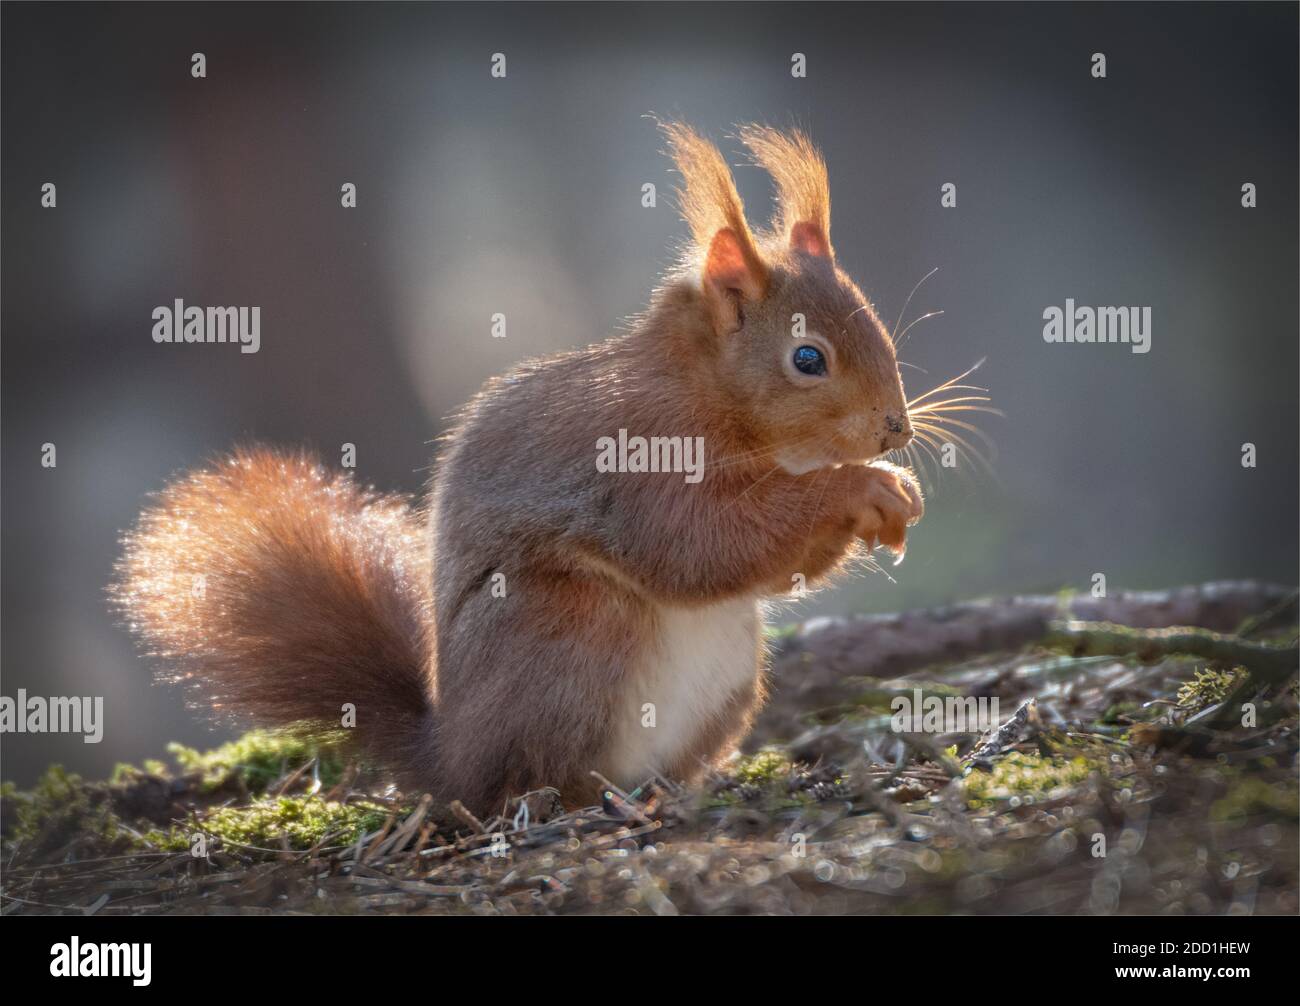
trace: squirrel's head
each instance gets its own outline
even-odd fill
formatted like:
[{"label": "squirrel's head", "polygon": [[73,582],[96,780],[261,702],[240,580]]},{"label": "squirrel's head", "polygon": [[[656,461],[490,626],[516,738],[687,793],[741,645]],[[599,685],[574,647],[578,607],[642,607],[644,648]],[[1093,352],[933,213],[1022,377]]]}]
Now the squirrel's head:
[{"label": "squirrel's head", "polygon": [[695,308],[691,351],[699,355],[698,374],[720,406],[743,423],[768,456],[794,475],[841,463],[863,462],[908,445],[912,430],[893,342],[863,294],[838,265],[830,241],[830,203],[825,162],[804,134],[746,125],[738,133],[756,163],[773,175],[778,202],[770,229],[755,236],[750,230],[729,169],[716,146],[683,124],[664,123],[671,155],[685,179],[678,198],[694,239],[688,259]]}]

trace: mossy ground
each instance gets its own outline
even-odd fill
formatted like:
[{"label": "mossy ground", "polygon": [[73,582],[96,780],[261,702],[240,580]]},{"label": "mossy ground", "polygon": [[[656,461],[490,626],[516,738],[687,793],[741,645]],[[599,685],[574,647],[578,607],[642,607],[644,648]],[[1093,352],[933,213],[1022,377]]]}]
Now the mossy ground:
[{"label": "mossy ground", "polygon": [[[341,783],[347,762],[336,747],[289,733],[254,730],[227,744],[203,752],[174,743],[167,747],[173,763],[150,759],[141,766],[118,764],[107,782],[91,782],[53,765],[30,791],[21,791],[6,782],[3,794],[6,805],[5,841],[21,850],[49,850],[68,840],[97,844],[101,853],[187,851],[201,834],[219,848],[224,843],[267,849],[308,849],[327,840],[346,845],[381,824],[389,811],[372,803],[326,799],[320,793]],[[172,797],[160,823],[151,797],[160,794]],[[289,792],[267,793],[287,781]],[[181,820],[168,819],[185,810]]]},{"label": "mossy ground", "polygon": [[347,762],[337,747],[290,733],[254,730],[234,741],[204,753],[174,742],[168,746],[168,751],[184,773],[200,773],[204,790],[213,791],[227,787],[235,776],[249,792],[260,792],[291,769],[313,762],[313,779],[323,787],[332,787],[340,781]]},{"label": "mossy ground", "polygon": [[168,851],[189,851],[196,841],[212,838],[221,844],[270,851],[282,849],[307,850],[332,841],[344,846],[380,827],[387,816],[386,809],[367,803],[345,804],[312,796],[280,796],[257,799],[244,806],[218,808],[195,818],[192,822],[177,824],[166,830],[149,831],[140,837],[141,843],[150,848]]},{"label": "mossy ground", "polygon": [[[1259,726],[1204,730],[1193,719],[1231,694],[1245,672],[1171,654],[1147,664],[1132,657],[1064,656],[1032,647],[948,663],[930,661],[916,674],[879,680],[848,676],[808,694],[787,720],[788,738],[737,757],[690,791],[662,780],[581,811],[563,813],[545,793],[529,794],[527,822],[516,805],[472,826],[413,794],[392,794],[326,742],[258,731],[204,753],[173,744],[169,760],[119,767],[108,781],[85,781],[54,766],[30,791],[3,788],[4,913],[136,912],[494,914],[579,913],[1225,913],[1296,914],[1300,834],[1297,822],[1297,699],[1294,681],[1250,693],[1262,710]],[[1038,718],[1031,729],[987,758],[975,758],[976,736],[899,737],[881,723],[890,697],[917,686],[932,694],[997,694],[1007,715],[1033,697]]]},{"label": "mossy ground", "polygon": [[1072,788],[1086,782],[1095,776],[1104,777],[1106,764],[1094,762],[1081,755],[1066,757],[1024,753],[1013,751],[997,761],[989,772],[972,771],[963,778],[963,788],[971,809],[990,808],[1005,800],[1010,806],[1031,804],[1035,801],[1068,795]]},{"label": "mossy ground", "polygon": [[1238,681],[1249,678],[1249,673],[1244,667],[1235,667],[1230,670],[1207,668],[1196,669],[1192,678],[1183,684],[1179,689],[1176,696],[1177,705],[1192,712],[1198,712],[1207,707],[1224,701],[1232,688]]}]

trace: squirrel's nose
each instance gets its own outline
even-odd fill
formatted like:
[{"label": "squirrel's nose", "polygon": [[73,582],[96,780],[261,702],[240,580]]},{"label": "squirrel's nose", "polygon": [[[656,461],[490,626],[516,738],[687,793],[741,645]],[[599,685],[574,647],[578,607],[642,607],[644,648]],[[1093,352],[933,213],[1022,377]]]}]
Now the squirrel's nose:
[{"label": "squirrel's nose", "polygon": [[913,437],[913,430],[906,414],[896,414],[890,413],[885,415],[885,427],[888,432],[882,441],[882,450],[897,450],[906,446]]}]

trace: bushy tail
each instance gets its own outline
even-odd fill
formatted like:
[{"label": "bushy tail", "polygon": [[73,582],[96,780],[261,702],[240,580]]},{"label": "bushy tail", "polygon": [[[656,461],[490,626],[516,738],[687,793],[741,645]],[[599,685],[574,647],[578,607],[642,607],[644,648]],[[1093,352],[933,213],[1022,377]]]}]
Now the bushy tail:
[{"label": "bushy tail", "polygon": [[355,707],[355,727],[346,732],[367,756],[392,768],[408,784],[429,787],[433,761],[431,553],[419,518],[405,498],[377,494],[306,456],[252,448],[239,451],[166,487],[127,536],[111,595],[148,651],[162,661],[161,677],[190,685],[217,713],[248,717],[260,725],[328,730],[344,726],[345,703]]}]

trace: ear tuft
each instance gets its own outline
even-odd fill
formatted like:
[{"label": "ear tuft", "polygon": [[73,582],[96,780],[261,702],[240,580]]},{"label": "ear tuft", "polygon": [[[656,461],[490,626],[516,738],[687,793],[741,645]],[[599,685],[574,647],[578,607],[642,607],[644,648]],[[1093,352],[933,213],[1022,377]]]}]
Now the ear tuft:
[{"label": "ear tuft", "polygon": [[752,281],[750,287],[760,297],[766,290],[769,272],[758,253],[744,214],[743,206],[729,168],[717,147],[686,124],[663,120],[658,124],[668,143],[668,150],[684,180],[678,191],[678,200],[681,211],[691,230],[695,244],[711,261],[714,247],[724,230],[731,234],[722,241],[736,246]]},{"label": "ear tuft", "polygon": [[776,232],[787,239],[795,250],[828,258],[834,256],[830,240],[830,198],[826,164],[808,136],[796,129],[786,133],[773,128],[754,124],[740,127],[737,134],[749,150],[754,161],[771,174],[777,187],[777,214],[773,224]]}]

